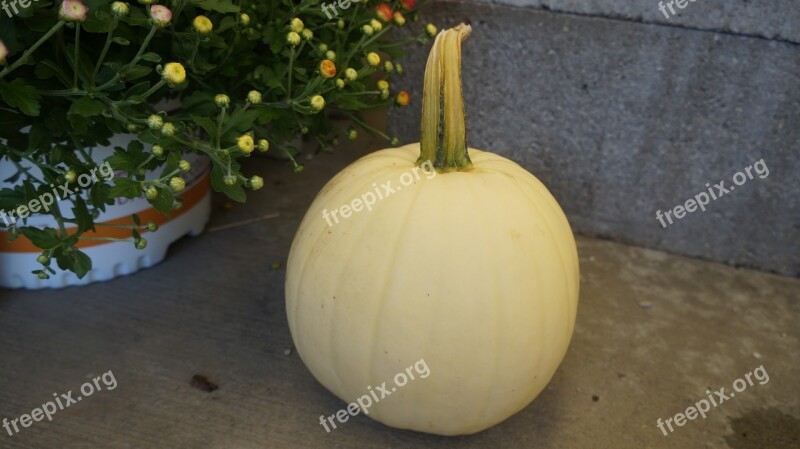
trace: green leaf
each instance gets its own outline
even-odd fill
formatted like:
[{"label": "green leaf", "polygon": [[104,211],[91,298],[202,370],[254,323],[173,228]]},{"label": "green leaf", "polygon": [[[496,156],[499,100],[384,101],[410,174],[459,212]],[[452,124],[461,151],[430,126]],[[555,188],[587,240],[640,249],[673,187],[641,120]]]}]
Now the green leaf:
[{"label": "green leaf", "polygon": [[129,198],[138,198],[141,194],[141,182],[129,178],[119,177],[114,179],[114,185],[110,191],[111,196],[116,198],[120,197]]},{"label": "green leaf", "polygon": [[67,114],[76,114],[85,117],[90,117],[102,114],[105,110],[106,106],[102,101],[87,97],[82,97],[76,101],[73,102]]},{"label": "green leaf", "polygon": [[131,81],[145,76],[152,72],[153,68],[139,65],[134,65],[123,69],[122,74],[126,80]]},{"label": "green leaf", "polygon": [[20,110],[26,115],[33,116],[38,116],[40,113],[40,95],[34,87],[28,85],[20,78],[15,78],[12,82],[0,81],[0,95],[7,104]]},{"label": "green leaf", "polygon": [[105,183],[98,182],[93,184],[89,194],[89,202],[96,208],[100,209],[101,211],[105,211],[105,206],[114,204],[114,198],[111,194],[111,186]]},{"label": "green leaf", "polygon": [[281,111],[277,109],[263,107],[258,110],[259,115],[258,116],[258,124],[262,125],[266,124],[275,119],[281,117]]},{"label": "green leaf", "polygon": [[72,81],[68,74],[64,70],[63,68],[54,62],[49,60],[42,60],[37,65],[34,72],[37,78],[42,79],[48,79],[55,76],[66,86],[70,86]]},{"label": "green leaf", "polygon": [[255,121],[259,115],[259,111],[255,110],[237,110],[224,121],[222,131],[224,134],[231,130],[237,133],[242,133],[251,129]]},{"label": "green leaf", "polygon": [[159,189],[158,195],[155,200],[150,200],[150,204],[155,208],[165,214],[170,215],[172,210],[172,206],[174,201],[174,197],[171,191],[167,188]]},{"label": "green leaf", "polygon": [[77,233],[81,233],[94,228],[94,223],[93,218],[87,207],[85,200],[79,196],[73,201],[76,206],[72,208],[72,211],[76,220],[77,228]]},{"label": "green leaf", "polygon": [[214,95],[208,92],[198,90],[187,96],[183,97],[181,102],[182,104],[181,111],[184,113],[195,114],[203,116],[212,116],[218,111],[214,103]]},{"label": "green leaf", "polygon": [[49,249],[59,244],[60,241],[54,228],[47,227],[43,229],[36,228],[36,227],[27,226],[19,228],[20,232],[36,246],[43,249]]},{"label": "green leaf", "polygon": [[217,191],[225,193],[228,197],[237,202],[244,203],[246,198],[246,194],[240,184],[236,184],[231,186],[224,183],[225,170],[215,164],[212,169],[211,178],[212,186],[216,192]]},{"label": "green leaf", "polygon": [[82,28],[91,33],[105,33],[112,29],[113,20],[110,14],[104,11],[97,11],[93,6],[97,3],[91,2],[89,6],[90,8],[90,12],[87,17],[87,20],[80,24]]},{"label": "green leaf", "polygon": [[113,38],[112,37],[112,41],[117,44],[124,46],[130,45],[130,41],[127,39],[118,36]]},{"label": "green leaf", "polygon": [[239,12],[240,8],[229,1],[223,0],[201,0],[193,2],[195,5],[203,9],[222,13]]},{"label": "green leaf", "polygon": [[212,138],[215,138],[217,133],[217,128],[216,121],[210,118],[194,115],[190,115],[191,119],[196,123],[202,127]]},{"label": "green leaf", "polygon": [[140,95],[146,92],[150,87],[150,81],[143,81],[133,86],[125,92],[124,96],[129,98],[135,96]]},{"label": "green leaf", "polygon": [[92,268],[92,262],[90,257],[86,254],[79,250],[75,250],[72,255],[73,261],[73,270],[79,279],[84,277]]},{"label": "green leaf", "polygon": [[138,214],[132,214],[132,219],[136,226],[140,226],[141,222],[140,217],[139,218]]},{"label": "green leaf", "polygon": [[107,158],[106,160],[114,170],[123,171],[129,173],[135,173],[139,170],[139,166],[147,159],[147,155],[143,152],[143,145],[139,140],[135,140],[129,143],[127,150],[120,147],[115,147],[115,153]]},{"label": "green leaf", "polygon": [[31,127],[28,137],[28,150],[31,151],[39,149],[44,149],[49,150],[52,142],[52,137],[43,123],[39,122],[35,122]]},{"label": "green leaf", "polygon": [[90,120],[87,118],[77,114],[72,114],[67,116],[70,123],[73,128],[81,133],[86,133],[88,130]]},{"label": "green leaf", "polygon": [[151,52],[147,52],[149,53],[144,53],[141,57],[141,59],[147,61],[157,63],[161,62],[162,58],[157,53]]}]

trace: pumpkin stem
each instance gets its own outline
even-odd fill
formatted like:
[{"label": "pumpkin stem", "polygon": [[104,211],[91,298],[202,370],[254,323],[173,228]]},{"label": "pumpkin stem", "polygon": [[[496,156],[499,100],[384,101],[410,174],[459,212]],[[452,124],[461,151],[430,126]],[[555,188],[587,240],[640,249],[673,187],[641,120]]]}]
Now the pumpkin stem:
[{"label": "pumpkin stem", "polygon": [[430,161],[438,172],[465,171],[473,167],[467,151],[465,118],[462,91],[461,68],[461,42],[472,32],[469,25],[461,24],[453,28],[444,30],[437,35],[427,62],[424,81],[420,153],[417,165]]}]

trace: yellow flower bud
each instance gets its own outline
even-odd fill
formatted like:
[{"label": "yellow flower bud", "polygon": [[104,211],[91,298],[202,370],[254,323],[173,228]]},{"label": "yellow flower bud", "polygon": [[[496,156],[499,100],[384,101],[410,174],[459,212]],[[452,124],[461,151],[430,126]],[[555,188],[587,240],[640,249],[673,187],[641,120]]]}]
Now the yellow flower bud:
[{"label": "yellow flower bud", "polygon": [[402,27],[405,24],[406,20],[404,16],[399,12],[395,12],[393,16],[393,21],[394,19],[395,24]]},{"label": "yellow flower bud", "polygon": [[250,21],[250,17],[249,15],[245,13],[241,13],[239,17],[240,23],[245,27],[249,25]]},{"label": "yellow flower bud", "polygon": [[392,62],[390,61],[385,61],[384,64],[384,71],[388,73],[392,73],[394,70],[394,66]]},{"label": "yellow flower bud", "polygon": [[162,126],[161,131],[162,135],[167,136],[167,137],[172,136],[175,134],[176,130],[175,126],[171,123],[166,123]]},{"label": "yellow flower bud", "polygon": [[374,32],[374,30],[372,26],[368,24],[364,24],[361,29],[364,35],[368,36],[372,36]]},{"label": "yellow flower bud", "polygon": [[239,149],[246,154],[250,154],[254,149],[254,140],[252,136],[247,134],[237,137],[236,144]]},{"label": "yellow flower bud", "polygon": [[120,1],[116,1],[112,3],[111,8],[113,14],[118,17],[122,17],[127,15],[129,11],[129,5],[126,3]]},{"label": "yellow flower bud", "polygon": [[345,74],[345,78],[349,81],[354,81],[358,78],[358,74],[356,70],[352,68],[347,68],[344,73]]},{"label": "yellow flower bud", "polygon": [[310,29],[306,28],[301,31],[301,35],[304,40],[311,40],[313,37],[313,33]]},{"label": "yellow flower bud", "polygon": [[286,39],[288,44],[292,46],[296,46],[301,42],[301,38],[299,34],[298,33],[294,31],[290,31],[287,35]]},{"label": "yellow flower bud", "polygon": [[177,193],[185,189],[185,182],[181,177],[175,176],[169,180],[169,186],[172,191]]},{"label": "yellow flower bud", "polygon": [[334,51],[330,50],[325,53],[326,60],[327,59],[334,61],[336,60],[336,54]]},{"label": "yellow flower bud", "polygon": [[304,30],[304,24],[301,19],[297,18],[293,18],[290,22],[290,30],[299,33]]},{"label": "yellow flower bud", "polygon": [[158,196],[158,190],[154,187],[153,186],[149,186],[145,191],[145,195],[148,200],[155,200]]},{"label": "yellow flower bud", "polygon": [[382,25],[379,21],[375,19],[371,19],[369,24],[372,28],[374,32],[378,32],[382,30]]},{"label": "yellow flower bud", "polygon": [[184,172],[187,172],[191,170],[191,165],[189,161],[185,160],[181,160],[178,165],[179,169]]},{"label": "yellow flower bud", "polygon": [[316,95],[312,97],[311,96],[310,103],[311,107],[314,112],[318,112],[324,109],[325,105],[325,99],[320,95]]},{"label": "yellow flower bud", "polygon": [[162,128],[163,124],[163,120],[161,116],[154,114],[150,115],[147,119],[147,124],[150,129],[157,130]]},{"label": "yellow flower bud", "polygon": [[218,94],[214,97],[214,101],[217,106],[223,108],[227,107],[230,103],[230,99],[228,95],[224,94]]},{"label": "yellow flower bud", "polygon": [[336,79],[336,85],[337,89],[343,89],[345,86],[345,81],[340,78],[338,79]]},{"label": "yellow flower bud", "polygon": [[186,76],[186,72],[184,67],[180,63],[174,62],[170,62],[164,66],[162,74],[162,78],[170,84],[179,84],[185,81]]},{"label": "yellow flower bud", "polygon": [[385,80],[381,80],[377,81],[376,85],[379,90],[388,89],[389,87],[389,83]]},{"label": "yellow flower bud", "polygon": [[209,18],[203,15],[199,15],[193,19],[193,27],[198,33],[203,34],[207,34],[211,32],[213,28],[213,24]]},{"label": "yellow flower bud", "polygon": [[438,31],[436,26],[430,23],[426,25],[425,30],[427,34],[431,37],[435,37]]},{"label": "yellow flower bud", "polygon": [[247,98],[248,102],[255,105],[256,104],[260,104],[262,100],[262,95],[259,91],[255,90],[252,90],[248,93]]},{"label": "yellow flower bud", "polygon": [[258,190],[262,188],[264,184],[264,179],[257,175],[250,178],[250,187],[254,190]]},{"label": "yellow flower bud", "polygon": [[367,61],[370,66],[375,67],[379,65],[381,61],[380,57],[377,53],[373,52],[369,52],[367,56]]},{"label": "yellow flower bud", "polygon": [[259,151],[263,152],[267,152],[269,148],[269,143],[267,139],[261,139],[258,141],[258,145]]}]

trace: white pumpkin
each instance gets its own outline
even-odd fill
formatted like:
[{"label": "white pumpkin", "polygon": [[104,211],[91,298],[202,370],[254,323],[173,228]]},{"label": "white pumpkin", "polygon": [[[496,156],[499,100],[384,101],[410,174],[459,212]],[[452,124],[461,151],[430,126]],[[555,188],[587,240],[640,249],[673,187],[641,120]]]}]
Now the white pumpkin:
[{"label": "white pumpkin", "polygon": [[[368,416],[390,426],[446,435],[475,433],[502,421],[529,404],[545,388],[565,354],[574,328],[578,300],[579,272],[575,241],[564,213],[542,183],[514,162],[489,152],[468,149],[469,169],[461,171],[429,170],[419,167],[420,143],[382,150],[359,159],[332,179],[317,196],[303,220],[292,245],[287,267],[286,304],[291,332],[299,355],[318,381],[348,404],[385,382],[396,390],[368,408]],[[425,379],[418,377],[400,388],[394,382],[395,375],[422,359],[431,372]],[[383,194],[367,211],[363,200],[368,192]],[[342,214],[343,204],[358,209]],[[329,217],[336,209],[338,222]]]}]

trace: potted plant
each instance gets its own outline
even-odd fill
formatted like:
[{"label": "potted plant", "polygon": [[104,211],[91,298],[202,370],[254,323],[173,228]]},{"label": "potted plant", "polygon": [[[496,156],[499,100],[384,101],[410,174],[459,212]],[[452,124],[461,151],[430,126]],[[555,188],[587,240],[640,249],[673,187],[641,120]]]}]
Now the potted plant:
[{"label": "potted plant", "polygon": [[[332,146],[342,134],[354,138],[356,126],[366,127],[359,111],[408,103],[407,92],[391,93],[388,79],[403,70],[396,61],[406,44],[425,41],[436,29],[431,25],[420,35],[392,36],[391,31],[418,17],[415,0],[405,0],[373,5],[362,2],[337,2],[334,9],[318,0],[271,0],[240,3],[229,0],[170,0],[162,4],[141,0],[136,4],[104,0],[65,0],[58,2],[18,2],[14,14],[0,15],[0,176],[0,285],[8,287],[56,287],[106,279],[160,262],[170,242],[184,234],[200,232],[208,216],[209,187],[243,203],[246,189],[258,190],[265,184],[260,176],[242,176],[241,166],[254,151],[278,151],[286,156],[296,173],[303,169],[293,157],[299,149],[288,143],[302,135],[316,142],[318,150]],[[336,126],[332,114],[347,119],[352,125]]]}]

